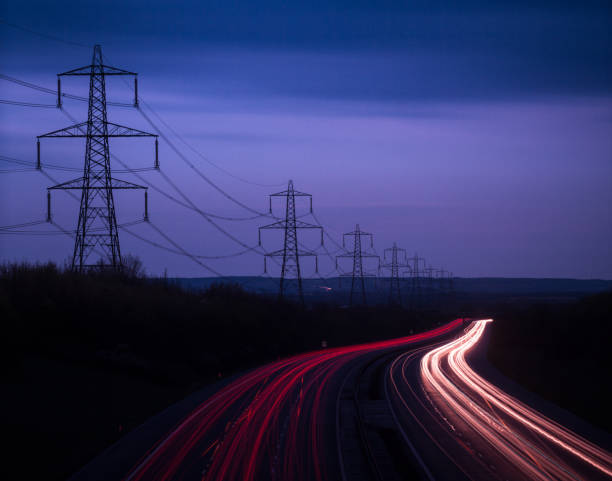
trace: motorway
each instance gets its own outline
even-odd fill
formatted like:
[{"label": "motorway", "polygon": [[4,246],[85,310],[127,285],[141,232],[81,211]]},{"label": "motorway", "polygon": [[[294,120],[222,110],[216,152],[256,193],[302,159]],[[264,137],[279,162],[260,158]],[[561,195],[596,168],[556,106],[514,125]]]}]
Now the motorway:
[{"label": "motorway", "polygon": [[346,476],[344,465],[352,460],[343,458],[339,421],[345,406],[342,393],[347,389],[347,380],[356,370],[389,353],[408,350],[415,346],[431,343],[460,331],[463,321],[458,319],[434,330],[394,340],[310,352],[266,365],[240,377],[207,400],[194,410],[166,435],[138,462],[124,479],[128,481],[189,479],[208,480],[336,480]]},{"label": "motorway", "polygon": [[[399,423],[416,444],[431,479],[461,479],[488,480],[492,479],[529,480],[591,480],[612,478],[612,455],[499,389],[471,369],[465,355],[478,343],[490,319],[472,323],[463,336],[433,349],[405,353],[394,360],[390,367],[387,385],[388,395]],[[453,463],[440,467],[439,461],[442,456]]]},{"label": "motorway", "polygon": [[473,479],[610,479],[612,475],[612,455],[503,392],[473,371],[466,361],[466,354],[480,339],[489,321],[465,322],[458,319],[433,330],[404,338],[306,353],[265,365],[235,379],[204,401],[181,420],[144,455],[122,479],[126,481],[149,480],[296,480],[331,480],[354,481],[416,479]]}]

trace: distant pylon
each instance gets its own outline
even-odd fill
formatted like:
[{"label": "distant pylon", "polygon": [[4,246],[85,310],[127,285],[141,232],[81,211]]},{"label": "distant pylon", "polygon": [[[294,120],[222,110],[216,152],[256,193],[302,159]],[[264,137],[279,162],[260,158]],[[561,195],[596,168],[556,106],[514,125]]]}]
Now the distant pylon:
[{"label": "distant pylon", "polygon": [[380,258],[378,255],[370,253],[362,248],[361,237],[370,237],[370,248],[373,248],[373,234],[365,232],[360,230],[359,224],[356,224],[355,231],[343,234],[342,246],[345,247],[345,236],[353,236],[353,253],[348,252],[336,256],[336,268],[338,271],[338,259],[349,258],[353,258],[353,266],[351,274],[339,274],[342,277],[351,275],[351,288],[349,300],[349,305],[353,305],[358,291],[360,291],[362,304],[367,305],[365,282],[365,277],[371,277],[372,275],[367,273],[364,269],[363,262],[363,258],[376,258],[379,260],[378,264],[380,269]]},{"label": "distant pylon", "polygon": [[425,259],[416,254],[412,257],[408,258],[407,262],[410,268],[411,279],[410,294],[410,298],[412,306],[416,307],[420,304],[422,292],[422,276],[425,270]]},{"label": "distant pylon", "polygon": [[[401,295],[399,273],[400,268],[409,267],[406,258],[406,250],[402,248],[398,248],[395,242],[394,242],[392,247],[384,250],[383,261],[381,268],[390,270],[390,281],[389,304],[396,304],[401,305],[402,301]],[[390,260],[387,254],[389,251],[391,253]]]},{"label": "distant pylon", "polygon": [[447,271],[443,269],[440,269],[436,270],[436,276],[438,280],[438,284],[439,288],[442,292],[446,290],[446,282],[445,282]]},{"label": "distant pylon", "polygon": [[[40,138],[86,138],[85,158],[83,176],[48,188],[48,194],[52,190],[81,190],[81,201],[71,268],[81,271],[92,268],[109,267],[118,271],[123,267],[113,195],[113,189],[145,189],[145,220],[149,219],[146,210],[146,187],[122,180],[114,179],[111,175],[109,137],[155,137],[157,164],[157,135],[108,122],[107,115],[105,78],[109,76],[134,75],[136,92],[136,73],[104,65],[100,45],[94,46],[91,65],[58,74],[58,98],[57,105],[60,109],[62,97],[60,79],[64,76],[89,76],[88,120],[85,122],[38,136],[37,144],[38,158],[38,165],[40,165]],[[97,262],[90,262],[90,258],[94,250],[102,255]],[[135,93],[134,107],[138,105],[138,97]],[[48,218],[51,219],[49,202]]]},{"label": "distant pylon", "polygon": [[422,274],[424,274],[425,268],[425,264],[424,266],[425,259],[419,256],[415,252],[414,256],[407,259],[409,264],[411,268],[411,286],[414,292],[419,292],[422,286]]},{"label": "distant pylon", "polygon": [[279,295],[282,299],[294,287],[300,302],[304,302],[301,272],[299,258],[306,256],[315,256],[315,269],[318,273],[318,260],[317,255],[314,251],[300,250],[297,233],[298,229],[321,229],[321,244],[323,244],[323,229],[320,225],[310,224],[296,219],[296,197],[308,197],[310,201],[310,212],[312,212],[312,195],[294,190],[293,180],[289,180],[287,190],[270,195],[270,213],[272,213],[272,197],[285,197],[285,219],[259,228],[259,245],[261,245],[261,230],[276,229],[284,229],[284,248],[264,255],[264,270],[267,270],[266,257],[282,257],[282,262],[279,291]]},{"label": "distant pylon", "polygon": [[430,266],[423,269],[428,289],[432,290],[434,286],[434,282],[433,279],[435,268],[434,268]]},{"label": "distant pylon", "polygon": [[453,272],[448,272],[448,289],[451,294],[454,290],[454,276]]}]

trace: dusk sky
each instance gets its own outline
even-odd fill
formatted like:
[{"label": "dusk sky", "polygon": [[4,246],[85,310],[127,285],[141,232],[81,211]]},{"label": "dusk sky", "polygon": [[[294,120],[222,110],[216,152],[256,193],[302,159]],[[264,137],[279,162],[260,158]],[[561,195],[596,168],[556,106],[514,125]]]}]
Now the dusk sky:
[{"label": "dusk sky", "polygon": [[[121,2],[3,2],[0,13],[0,73],[55,90],[57,73],[90,64],[93,44],[100,43],[107,64],[139,73],[139,94],[188,143],[231,175],[206,162],[165,129],[176,146],[221,188],[256,210],[267,211],[269,194],[285,189],[290,178],[298,189],[312,194],[316,215],[336,241],[357,224],[372,234],[378,252],[394,243],[459,276],[612,278],[612,6],[610,2],[509,1],[419,2],[255,2],[249,1]],[[212,256],[242,251],[242,247],[212,227],[202,217],[149,190],[150,219],[190,253]],[[36,136],[72,124],[58,109],[0,105],[0,155],[35,162]],[[38,172],[0,173],[0,226],[45,219],[48,179]],[[160,139],[161,168],[204,212],[248,218],[251,214],[210,188]],[[64,235],[0,235],[0,259],[63,262],[72,255],[73,241]],[[120,230],[122,253],[139,255],[151,275],[202,276],[211,275],[192,260],[154,248]],[[42,142],[42,163],[83,168],[84,139],[48,139]],[[133,168],[152,166],[154,149],[150,139],[111,140],[111,151]],[[202,261],[226,275],[259,275],[264,267],[261,256],[253,253],[231,259]],[[62,191],[53,194],[54,221],[68,230],[76,227],[79,205]],[[0,79],[0,98],[53,105],[55,97]],[[142,192],[126,192],[115,196],[119,223],[140,219],[143,211]],[[243,222],[219,221],[220,225],[248,246],[257,244],[257,226],[272,222],[266,218]],[[109,121],[144,130],[153,130],[136,109],[109,107]],[[130,90],[122,80],[110,79],[107,84],[108,101],[131,102]],[[87,96],[87,78],[72,77],[63,82],[64,91]],[[65,99],[65,110],[80,121],[86,120],[87,103]],[[133,231],[165,246],[172,247],[147,224],[138,224]],[[271,251],[282,247],[281,231],[263,235],[264,248]],[[141,174],[168,193],[177,194],[156,171]],[[79,176],[79,172],[48,170],[59,183]],[[320,273],[329,274],[334,264],[322,255]],[[315,249],[318,236],[304,234],[303,244]],[[114,177],[141,183],[129,173],[116,173]],[[315,265],[305,258],[303,269],[310,276]],[[42,224],[28,229],[52,232],[52,225]],[[0,161],[0,171],[20,166]],[[280,201],[274,213],[282,214]],[[326,239],[329,251],[337,249]]]}]

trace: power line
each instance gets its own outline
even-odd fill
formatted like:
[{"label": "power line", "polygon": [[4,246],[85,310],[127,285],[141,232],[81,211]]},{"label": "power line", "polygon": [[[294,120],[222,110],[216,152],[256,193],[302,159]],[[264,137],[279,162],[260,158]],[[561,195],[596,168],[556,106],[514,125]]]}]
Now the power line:
[{"label": "power line", "polygon": [[256,210],[245,204],[237,199],[217,185],[202,172],[184,155],[178,149],[173,143],[150,118],[141,108],[137,108],[141,114],[150,125],[178,156],[184,162],[201,178],[223,196],[237,205],[255,214],[262,216],[268,216],[268,214]]},{"label": "power line", "polygon": [[[158,192],[177,203],[200,214],[204,219],[225,235],[244,248],[244,253],[251,251],[255,251],[265,254],[265,251],[259,252],[263,249],[258,249],[258,246],[250,246],[240,240],[224,229],[208,217],[214,217],[232,220],[237,219],[213,215],[205,212],[198,208],[191,200],[160,168],[159,170],[160,175],[186,200],[187,204],[184,203],[162,190],[155,186],[138,174],[133,174],[138,178]],[[118,158],[115,154],[111,154],[111,157],[116,160],[126,168],[126,164]],[[77,122],[68,112],[62,109],[63,113],[74,122]],[[212,257],[219,258],[219,256],[201,256],[201,258]],[[185,255],[186,251],[182,248],[181,254]],[[192,254],[189,254],[188,257],[198,258]],[[255,218],[262,217],[260,215],[251,218]],[[134,235],[133,233],[129,232],[130,234]]]},{"label": "power line", "polygon": [[[149,123],[162,137],[181,159],[185,162],[205,181],[228,199],[245,209],[258,215],[247,218],[235,218],[207,213],[196,207],[194,203],[185,196],[169,179],[167,175],[163,176],[188,203],[191,209],[201,214],[209,222],[213,225],[225,235],[245,248],[250,248],[248,246],[207,217],[215,217],[224,220],[251,220],[260,217],[269,216],[269,214],[260,212],[239,201],[219,187],[214,183],[190,162],[163,133],[141,109],[139,110],[143,116]],[[0,73],[0,78],[31,88],[55,95],[55,91],[34,84],[10,77]],[[88,99],[71,96],[80,100],[86,100]],[[63,108],[62,112],[71,117]],[[173,200],[170,195],[162,194]],[[132,174],[134,169],[129,169]],[[62,94],[68,97],[69,94]],[[129,104],[122,104],[126,106]]]},{"label": "power line", "polygon": [[44,87],[22,80],[0,73],[0,79],[2,79],[22,86],[49,94],[56,95],[57,91]]},{"label": "power line", "polygon": [[[208,256],[200,256],[189,253],[152,222],[147,222],[155,231],[175,247],[175,249],[169,248],[138,234],[126,228],[121,229],[138,239],[153,246],[169,252],[187,257],[205,269],[219,277],[228,279],[231,277],[223,274],[200,261],[200,258],[211,258]],[[241,255],[245,252],[235,254],[231,256]],[[218,258],[228,257],[230,256],[218,256]],[[264,278],[266,277],[260,276],[260,277]],[[270,278],[269,280],[273,282]]]},{"label": "power line", "polygon": [[185,255],[190,258],[195,262],[205,269],[220,277],[225,277],[219,272],[205,264],[194,256],[185,250],[178,244],[174,241],[153,223],[149,222],[148,224],[157,232],[167,241],[180,251]]},{"label": "power line", "polygon": [[190,144],[177,132],[147,103],[140,96],[139,98],[141,103],[150,110],[153,115],[182,143],[199,157],[206,162],[219,170],[229,176],[244,183],[262,187],[277,187],[284,184],[283,183],[271,184],[260,183],[248,180],[230,172],[211,160],[206,156],[196,149]]},{"label": "power line", "polygon": [[51,40],[68,45],[73,46],[84,48],[91,48],[91,47],[77,42],[69,41],[63,39],[52,35],[36,31],[36,30],[13,23],[0,18],[0,23],[11,27],[46,39]]},{"label": "power line", "polygon": [[[246,218],[233,218],[206,213],[197,207],[178,187],[166,174],[162,172],[162,176],[187,202],[187,205],[158,188],[156,189],[168,198],[199,213],[210,223],[227,236],[245,248],[241,253],[257,251],[257,247],[247,245],[228,232],[206,216],[214,217],[227,220],[250,220],[269,215],[258,211],[239,201],[214,183],[183,155],[170,140],[152,121],[143,110],[139,109],[144,118],[158,131],[177,155],[205,181],[228,199],[245,209],[258,215]],[[147,104],[146,107],[186,146],[204,160],[229,175],[240,180],[257,185],[266,185],[248,181],[232,174],[208,159],[202,154],[191,146],[174,130]],[[49,94],[56,95],[55,91],[41,86],[0,74],[0,78]],[[44,164],[45,168],[64,171],[81,171],[79,169],[49,164]],[[62,97],[84,101],[89,99],[63,92]],[[152,169],[148,168],[136,169],[125,168],[126,172],[133,173]],[[132,104],[116,104],[120,106],[132,106]],[[331,257],[329,251],[324,247],[327,255]],[[39,104],[27,103],[33,106],[47,104]],[[206,257],[221,258],[218,256],[208,256]],[[37,169],[22,169],[24,171]],[[227,257],[239,254],[229,254]],[[47,173],[43,172],[46,176],[50,177]],[[38,167],[44,167],[40,163]],[[68,113],[62,110],[67,115]]]},{"label": "power line", "polygon": [[0,173],[4,174],[7,173],[13,173],[30,172],[38,170],[35,168],[22,168],[20,169],[0,169]]},{"label": "power line", "polygon": [[0,161],[4,161],[7,162],[12,163],[29,166],[33,166],[37,165],[34,162],[22,160],[23,159],[18,159],[2,155],[0,155]]},{"label": "power line", "polygon": [[[58,92],[55,90],[51,89],[35,84],[0,73],[0,79],[14,83],[18,85],[52,95],[57,96]],[[84,102],[88,102],[88,98],[64,92],[58,94],[66,98]],[[119,107],[127,107],[132,108],[134,105],[130,103],[107,101],[107,105]],[[39,107],[51,107],[50,104],[32,104],[26,106]],[[3,103],[12,103],[16,101],[8,100]],[[51,105],[57,109],[58,105]],[[17,104],[21,104],[19,101]]]},{"label": "power line", "polygon": [[[230,172],[211,160],[190,144],[175,130],[147,103],[142,96],[138,95],[138,104],[144,105],[178,140],[199,157],[210,165],[229,176],[244,183],[262,187],[277,187],[285,184],[284,183],[268,184],[251,181]],[[126,83],[129,88],[133,87]]]},{"label": "power line", "polygon": [[[139,96],[139,101],[148,108],[155,117],[174,135],[188,148],[202,159],[214,167],[235,179],[250,184],[264,187],[277,186],[282,184],[267,184],[250,181],[234,174],[221,167],[192,146],[166,122],[161,117],[154,109]],[[144,112],[140,107],[139,111],[147,121],[182,159],[204,179],[210,185],[227,198],[241,207],[246,209],[257,214],[257,211],[244,204],[216,185],[185,158],[172,143],[161,131]],[[4,74],[0,74],[0,78],[15,83],[19,85],[53,95],[57,95],[57,91],[35,84],[18,79]],[[8,100],[3,103],[36,107],[57,107],[57,105],[45,104],[35,104]],[[87,102],[89,98],[63,92],[59,95],[66,98]],[[130,108],[135,106],[130,103],[126,103],[107,101],[107,105]]]},{"label": "power line", "polygon": [[[239,201],[219,187],[193,165],[176,147],[164,134],[164,138],[179,157],[187,163],[199,176],[227,198],[242,207],[256,214],[252,219],[263,216],[270,215],[266,213],[261,213]],[[257,247],[248,246],[211,220],[207,218],[205,213],[196,207],[194,203],[176,186],[164,172],[162,175],[169,184],[186,200],[193,210],[195,210],[205,217],[205,219],[230,238],[246,248],[238,253],[229,256],[238,255],[251,251],[257,250]],[[55,95],[56,92],[50,89],[2,74],[0,74],[0,78],[44,93]],[[183,143],[189,147],[205,160],[220,169],[229,174],[229,173],[207,159],[200,153],[187,144],[188,143],[167,125],[153,109],[147,106],[155,116],[171,130]],[[164,236],[168,242],[172,243],[181,253],[189,255],[185,250],[160,231],[160,235]],[[66,93],[61,94],[61,96],[78,100],[89,101],[90,99]],[[142,110],[138,109],[144,117],[161,135],[161,131]],[[49,165],[48,167],[66,171],[70,171],[74,169],[66,167]],[[51,179],[53,178],[47,173],[40,170],[44,175]],[[45,105],[43,104],[26,103],[30,106]],[[18,169],[23,171],[30,170],[38,170],[34,168],[32,169]],[[121,106],[131,106],[131,104],[117,104]],[[68,192],[75,200],[76,196],[70,192]],[[230,257],[228,256],[214,256],[218,258]],[[126,169],[133,173],[136,169]],[[32,165],[25,162],[19,162],[25,165]],[[38,163],[37,167],[41,168],[42,164]],[[69,116],[68,112],[62,111]],[[8,103],[17,101],[7,101]],[[42,232],[38,234],[48,234]]]},{"label": "power line", "polygon": [[326,232],[328,228],[328,226],[320,221],[316,215],[314,211],[311,214],[316,223],[323,226],[325,228],[324,231],[325,236],[333,243],[338,247],[338,253],[340,250],[344,250],[344,247],[340,244],[332,237]]},{"label": "power line", "polygon": [[[18,159],[0,155],[0,161],[33,167],[25,170],[39,170],[39,166],[42,169],[63,171],[72,172],[82,172],[83,168],[61,166],[61,165],[40,162],[40,166],[35,162]],[[112,169],[114,173],[130,173],[151,171],[157,169],[154,167],[145,167],[141,168]]]},{"label": "power line", "polygon": [[[249,252],[257,251],[257,246],[246,246],[244,250],[234,253],[228,255],[208,256],[193,254],[190,253],[183,248],[175,250],[169,248],[137,234],[127,228],[131,224],[121,224],[117,226],[134,237],[139,239],[155,247],[177,254],[196,259],[221,259],[243,255]],[[54,183],[56,184],[59,182],[49,174],[43,170],[39,171]],[[63,191],[70,195],[74,200],[79,201],[79,198],[70,191]],[[155,226],[156,231],[161,229],[159,227]],[[167,237],[167,233],[162,236]],[[143,221],[139,221],[138,223],[145,222]],[[177,242],[171,241],[175,244]],[[212,271],[207,268],[207,270]]]},{"label": "power line", "polygon": [[17,101],[2,99],[0,99],[0,104],[6,104],[11,105],[28,107],[47,108],[56,108],[56,105],[52,104],[42,104],[26,102]]},{"label": "power line", "polygon": [[[259,214],[254,216],[244,217],[223,216],[204,211],[198,207],[196,205],[170,178],[163,170],[158,168],[156,169],[166,181],[186,202],[182,201],[158,187],[150,181],[135,173],[134,169],[129,169],[126,164],[115,154],[111,152],[111,158],[117,161],[128,171],[133,174],[142,182],[165,197],[183,207],[196,212],[202,215],[221,220],[234,221],[240,221],[253,220],[263,216]],[[76,119],[62,107],[62,112],[72,121],[76,123]]]},{"label": "power line", "polygon": [[28,227],[37,225],[42,224],[48,222],[45,220],[36,220],[38,221],[33,221],[24,223],[16,224],[5,226],[0,226],[0,230],[14,229]]},{"label": "power line", "polygon": [[[15,229],[5,230],[0,227],[0,234],[12,234],[35,235],[56,235],[61,234],[56,231],[46,230],[42,231],[36,230],[13,230]],[[118,227],[123,228],[129,227],[135,225],[145,222],[145,221],[142,219],[120,224],[117,224]],[[104,227],[96,227],[98,228],[89,229],[93,232],[101,232],[107,229]],[[79,232],[76,230],[65,230],[64,233],[68,233],[73,236],[74,236]],[[41,223],[50,223],[51,221],[46,220]]]}]

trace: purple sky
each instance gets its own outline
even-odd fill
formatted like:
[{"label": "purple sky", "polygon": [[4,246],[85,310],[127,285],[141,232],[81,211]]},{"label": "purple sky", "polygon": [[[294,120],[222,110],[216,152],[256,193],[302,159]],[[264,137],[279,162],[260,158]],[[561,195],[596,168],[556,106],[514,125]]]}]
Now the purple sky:
[{"label": "purple sky", "polygon": [[[469,1],[470,8],[458,12],[440,2],[425,9],[408,9],[389,4],[376,10],[339,4],[337,11],[321,4],[308,14],[296,7],[273,6],[253,13],[247,4],[236,4],[233,10],[224,4],[142,7],[130,3],[121,22],[111,8],[100,16],[86,3],[59,17],[42,4],[35,15],[18,6],[2,6],[1,19],[78,43],[101,43],[109,64],[139,72],[139,93],[194,148],[233,174],[270,187],[242,183],[206,163],[170,136],[186,155],[222,188],[257,210],[267,210],[267,194],[284,189],[290,177],[298,189],[313,194],[315,211],[334,239],[357,224],[372,234],[379,253],[395,241],[410,253],[417,252],[435,267],[443,267],[461,276],[612,278],[612,73],[609,65],[611,18],[609,9],[596,2],[576,12],[567,7],[482,6]],[[58,72],[88,64],[92,51],[35,36],[0,23],[0,73],[52,88]],[[150,213],[152,220],[191,253],[222,256],[242,249],[198,216],[150,191]],[[59,110],[0,105],[0,155],[34,161],[36,135],[71,124]],[[45,218],[45,190],[52,182],[35,172],[0,174],[0,226]],[[161,141],[161,167],[203,210],[223,215],[246,216],[250,213],[227,201],[201,180]],[[72,253],[73,242],[66,236],[0,235],[0,259],[65,261]],[[122,252],[140,255],[150,273],[177,276],[208,276],[208,272],[187,258],[155,249],[121,232]],[[84,141],[59,139],[43,142],[43,162],[82,168]],[[152,165],[152,143],[144,139],[111,142],[111,151],[134,168]],[[260,255],[250,254],[233,259],[203,261],[225,274],[260,274],[264,265]],[[65,228],[75,229],[79,204],[60,192],[54,194],[54,219]],[[0,98],[52,104],[55,97],[0,80]],[[119,222],[135,221],[143,214],[141,193],[122,193],[115,197]],[[255,245],[261,220],[219,223],[247,245]],[[109,120],[144,130],[152,130],[136,110],[109,107]],[[108,100],[129,101],[130,91],[120,80],[108,82]],[[75,77],[64,82],[64,90],[86,96],[87,81]],[[65,109],[79,120],[86,119],[86,104],[67,100]],[[280,232],[264,234],[264,246],[270,250],[282,247]],[[167,245],[148,225],[135,226],[133,231]],[[173,190],[155,171],[142,175],[168,192]],[[48,171],[61,182],[79,176],[78,172]],[[323,275],[333,269],[330,259],[320,258]],[[302,243],[315,248],[318,237],[305,235]],[[311,274],[314,266],[305,259],[304,272]],[[129,174],[115,174],[119,178],[139,182]],[[53,226],[42,225],[31,229],[51,231]],[[1,162],[0,169],[16,167]]]}]

